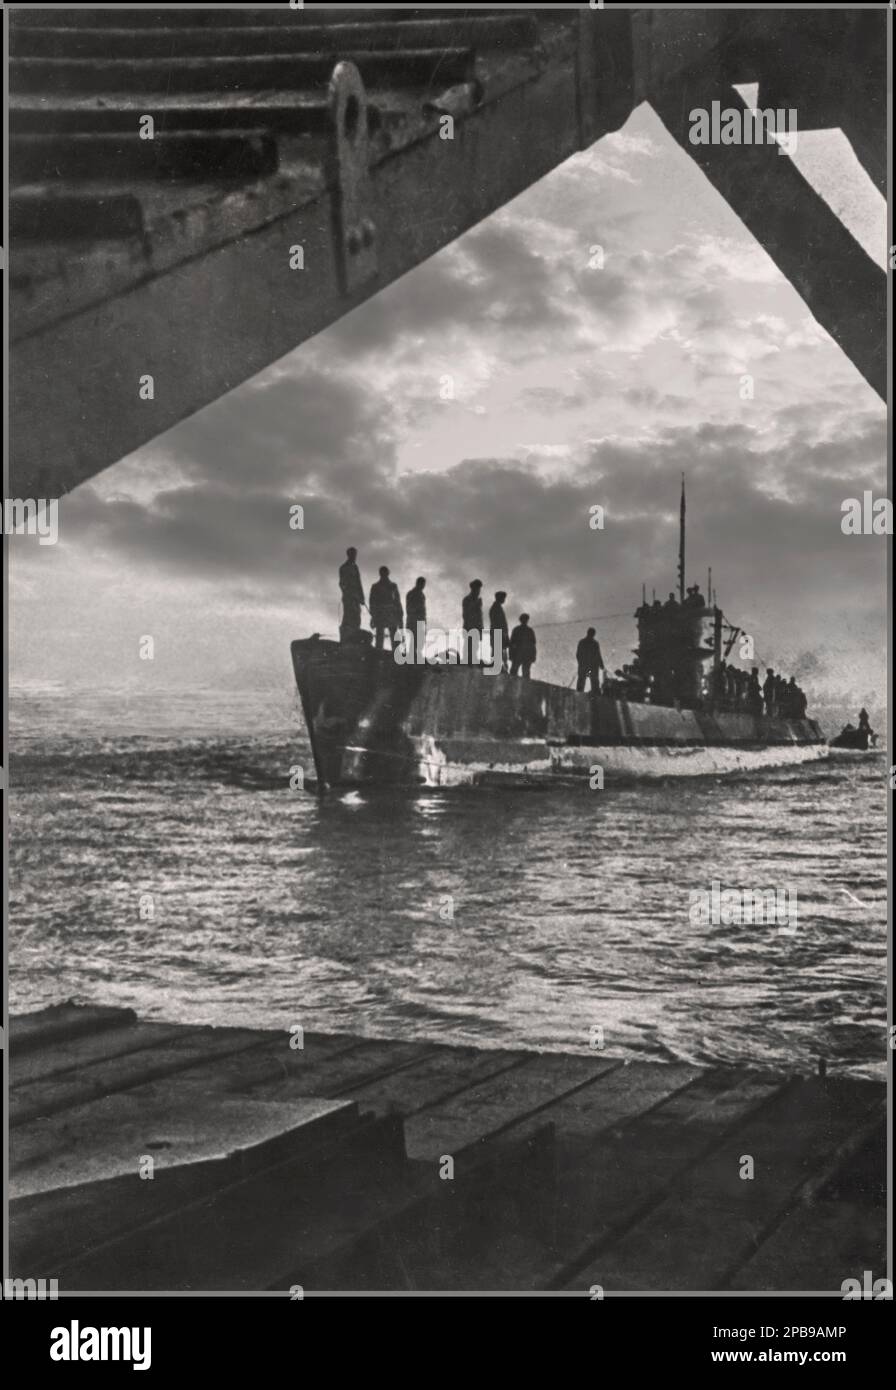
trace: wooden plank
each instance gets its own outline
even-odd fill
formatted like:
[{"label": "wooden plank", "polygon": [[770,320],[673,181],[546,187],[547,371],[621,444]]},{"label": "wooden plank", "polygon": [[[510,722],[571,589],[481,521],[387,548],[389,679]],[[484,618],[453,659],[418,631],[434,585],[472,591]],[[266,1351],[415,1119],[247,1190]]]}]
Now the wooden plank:
[{"label": "wooden plank", "polygon": [[[79,1287],[117,1287],[105,1282],[124,1255],[103,1259],[102,1250],[119,1244],[124,1251],[133,1241],[134,1233],[167,1221],[172,1214],[212,1204],[218,1192],[236,1187],[247,1177],[245,1169],[217,1162],[158,1169],[152,1181],[140,1180],[134,1172],[111,1179],[84,1183],[13,1200],[10,1204],[10,1253],[15,1268],[45,1270],[43,1277],[58,1277],[61,1269],[86,1261],[100,1282]],[[294,1186],[297,1179],[304,1194],[324,1193],[324,1177],[332,1161],[338,1163],[362,1147],[371,1121],[357,1117],[355,1105],[348,1101],[330,1120],[331,1132],[312,1136],[312,1146],[302,1146],[299,1174],[292,1159],[285,1160]],[[403,1168],[399,1121],[388,1121],[395,1144],[390,1181],[398,1180]],[[264,1173],[284,1167],[282,1161],[263,1168]],[[139,1281],[123,1287],[142,1287]],[[137,1256],[126,1256],[133,1266]]]},{"label": "wooden plank", "polygon": [[[192,1039],[216,1031],[231,1047],[239,1030],[184,1030],[172,1052],[196,1050],[186,1067],[146,1081],[154,1047],[35,1078],[56,1087],[81,1082],[84,1074],[119,1067],[118,1079],[145,1077],[41,1121],[29,1121],[13,1133],[29,1140],[18,1171],[32,1196],[12,1202],[14,1265],[57,1278],[64,1269],[66,1287],[258,1287],[285,1277],[284,1269],[347,1279],[356,1263],[356,1282],[347,1287],[607,1288],[781,1287],[788,1267],[806,1273],[814,1256],[817,1266],[840,1283],[864,1251],[877,1258],[880,1226],[872,1203],[841,1203],[852,1226],[824,1203],[793,1209],[800,1195],[821,1188],[833,1178],[845,1146],[858,1142],[877,1113],[883,1091],[872,1082],[783,1082],[778,1078],[732,1069],[700,1071],[684,1064],[622,1063],[599,1055],[525,1054],[306,1034],[304,1051],[289,1048],[289,1034],[253,1033],[247,1047],[202,1055]],[[367,1153],[352,1127],[315,1170],[292,1159],[266,1166],[277,1148],[263,1152],[264,1180],[222,1182],[209,1174],[222,1160],[166,1168],[162,1160],[154,1186],[135,1177],[134,1154],[156,1118],[185,1143],[195,1129],[196,1106],[245,1126],[246,1142],[267,1123],[270,1145],[290,1140],[273,1112],[303,1096],[342,1096],[381,1115],[395,1108],[407,1114],[416,1162],[404,1164],[399,1129],[378,1136]],[[481,1184],[496,1143],[524,1145],[548,1124],[556,1132],[555,1189],[541,1172],[544,1193],[533,1193],[531,1222],[515,1182]],[[787,1188],[777,1159],[772,1162],[774,1199],[758,1201],[754,1183],[739,1183],[736,1162],[749,1140],[768,1166],[773,1142],[795,1170]],[[717,1282],[670,1281],[666,1262],[677,1263],[683,1250]],[[453,1184],[438,1180],[438,1159],[444,1152],[464,1155]],[[819,1241],[827,1237],[833,1252],[826,1265],[818,1266]],[[110,1181],[79,1181],[86,1174],[118,1172]],[[754,1188],[755,1212],[743,1209],[744,1189]],[[641,1258],[641,1268],[617,1270],[613,1262]],[[805,1161],[791,1160],[795,1136]],[[215,1284],[217,1268],[236,1271]],[[37,1191],[46,1182],[76,1184]]]},{"label": "wooden plank", "polygon": [[285,1268],[293,1268],[299,1260],[316,1258],[333,1240],[334,1213],[343,1213],[356,1230],[371,1225],[409,1201],[409,1189],[402,1159],[401,1123],[397,1116],[382,1119],[366,1118],[344,1134],[337,1145],[322,1146],[314,1162],[304,1155],[297,1161],[287,1160],[183,1205],[121,1235],[102,1246],[95,1246],[58,1265],[59,1286],[70,1290],[98,1288],[195,1290],[212,1289],[258,1290],[269,1286]]},{"label": "wooden plank", "polygon": [[259,1081],[254,1087],[254,1094],[272,1098],[289,1093],[293,1088],[300,1088],[301,1094],[335,1097],[351,1094],[354,1088],[399,1071],[422,1060],[429,1054],[438,1050],[438,1045],[418,1042],[400,1042],[372,1039],[368,1040],[358,1039],[352,1048],[327,1060],[324,1064],[292,1077],[279,1073],[275,1076]]},{"label": "wooden plank", "polygon": [[779,1077],[727,1068],[704,1072],[695,1082],[673,1094],[667,1101],[581,1146],[560,1179],[564,1201],[558,1213],[557,1247],[564,1259],[546,1286],[559,1288],[589,1288],[593,1283],[603,1284],[596,1256],[609,1242],[658,1205],[690,1171],[701,1156],[717,1145],[722,1137],[787,1089]]},{"label": "wooden plank", "polygon": [[339,1093],[357,1101],[361,1109],[384,1115],[396,1111],[405,1116],[457,1094],[482,1081],[527,1061],[531,1054],[527,1052],[468,1048],[442,1047],[401,1070],[344,1089]]},{"label": "wooden plank", "polygon": [[[610,1223],[619,1220],[627,1205],[633,1213],[646,1194],[656,1196],[656,1184],[665,1180],[665,1171],[653,1152],[665,1130],[689,1133],[684,1162],[706,1138],[706,1127],[724,1123],[728,1115],[719,1102],[744,1080],[740,1072],[697,1072],[686,1065],[629,1064],[637,1069],[628,1077],[629,1067],[616,1071],[539,1112],[542,1122],[551,1122],[556,1134],[556,1168],[554,1185],[540,1196],[542,1242],[522,1241],[509,1229],[491,1251],[483,1250],[474,1287],[484,1289],[506,1287],[529,1290],[563,1287],[570,1271],[587,1263],[590,1251]],[[530,1121],[525,1120],[501,1132],[507,1142],[532,1133]],[[646,1155],[638,1155],[634,1136],[649,1127],[653,1139]],[[599,1097],[603,1085],[614,1083],[603,1106]],[[755,1089],[738,1101],[738,1108],[756,1099]],[[639,1173],[639,1156],[649,1172]],[[673,1157],[666,1146],[665,1155],[671,1165]],[[665,1121],[655,1118],[668,1110]],[[625,1104],[632,1114],[625,1119]],[[626,1098],[624,1084],[631,1088]]]},{"label": "wooden plank", "polygon": [[421,1191],[420,1199],[388,1213],[372,1227],[352,1223],[350,1214],[339,1211],[328,1233],[329,1252],[317,1261],[300,1265],[280,1277],[280,1288],[298,1282],[313,1290],[471,1290],[483,1287],[481,1270],[496,1250],[500,1252],[500,1273],[490,1287],[515,1287],[512,1258],[539,1247],[542,1236],[544,1198],[552,1189],[555,1160],[554,1128],[546,1124],[522,1140],[503,1135],[476,1147],[451,1181],[442,1181],[436,1163],[412,1163]]},{"label": "wooden plank", "polygon": [[844,1279],[857,1277],[862,1284],[864,1270],[872,1270],[872,1280],[886,1276],[887,1266],[886,1214],[885,1205],[876,1208],[857,1202],[838,1202],[798,1207],[778,1228],[723,1286],[727,1289],[748,1291],[789,1290],[840,1291]]},{"label": "wooden plank", "polygon": [[[124,1118],[155,1113],[162,1127],[182,1109],[207,1105],[211,1097],[219,1107],[234,1092],[250,1098],[235,1103],[249,1111],[256,1104],[276,1108],[279,1102],[302,1100],[307,1077],[330,1059],[365,1044],[350,1036],[305,1034],[304,1049],[291,1049],[287,1034],[250,1034],[251,1048],[209,1058],[207,1048],[200,1053],[206,1060],[152,1082],[143,1082],[48,1118],[29,1122],[13,1131],[14,1194],[46,1189],[40,1199],[26,1198],[15,1202],[19,1247],[27,1251],[32,1262],[43,1260],[54,1269],[61,1254],[88,1246],[102,1231],[108,1237],[133,1225],[142,1215],[156,1211],[160,1175],[150,1196],[147,1183],[119,1185],[114,1180],[100,1184],[86,1180],[97,1173],[97,1160],[109,1160],[119,1150]],[[194,1179],[181,1180],[164,1173],[165,1191],[173,1202],[196,1196]],[[251,1086],[276,1078],[277,1096],[251,1100]],[[217,1034],[216,1043],[231,1047],[241,1038],[237,1030],[203,1030]],[[180,1038],[181,1046],[194,1050],[193,1038]],[[381,1068],[383,1060],[379,1047],[372,1058]],[[65,1170],[60,1173],[59,1154],[65,1155]],[[133,1169],[134,1154],[126,1150],[126,1159]]]},{"label": "wooden plank", "polygon": [[[523,1232],[515,1220],[513,1229],[502,1228],[500,1239],[485,1240],[485,1234],[490,1228],[484,1219],[469,1225],[465,1242],[458,1233],[453,1244],[442,1241],[447,1218],[433,1219],[433,1229],[426,1234],[426,1241],[436,1241],[436,1248],[442,1250],[444,1282],[433,1287],[476,1287],[471,1269],[481,1268],[481,1287],[545,1287],[569,1251],[568,1245],[559,1254],[550,1239],[535,1245],[530,1231]],[[41,1211],[35,1212],[34,1203],[14,1202],[15,1213],[13,1250],[27,1254],[28,1269],[58,1275],[64,1254],[71,1251],[71,1240],[78,1230],[85,1232],[84,1241],[96,1243],[118,1208],[118,1219],[135,1224],[135,1200],[133,1186],[110,1202],[109,1193],[117,1184],[103,1184],[105,1194],[102,1203],[97,1201],[96,1188],[49,1194]],[[338,1250],[339,1240],[360,1237],[377,1212],[383,1221],[390,1212],[402,1210],[408,1194],[404,1191],[395,1197],[400,1165],[397,1161],[378,1171],[376,1182],[380,1191],[375,1208],[367,1207],[358,1195],[358,1186],[331,1192],[323,1179],[314,1186],[317,1199],[315,1212],[305,1207],[298,1216],[290,1186],[280,1195],[278,1187],[268,1185],[270,1197],[276,1201],[279,1218],[277,1235],[270,1252],[279,1251],[289,1269],[288,1252],[313,1235],[319,1257],[324,1260],[327,1249]],[[433,1202],[451,1202],[450,1190],[463,1198],[465,1211],[475,1210],[474,1196],[468,1184],[487,1158],[495,1141],[475,1144],[459,1167],[454,1184],[442,1184],[438,1178],[438,1164],[431,1159],[411,1165],[421,1192],[428,1191]],[[671,1127],[688,1126],[696,1135],[695,1114],[717,1111],[723,1120],[730,1118],[730,1107],[723,1112],[719,1102],[720,1085],[740,1080],[740,1075],[720,1078],[710,1073],[703,1078],[703,1084],[676,1093],[668,1104]],[[573,1174],[563,1173],[556,1201],[569,1209],[569,1223],[574,1229],[573,1249],[580,1250],[587,1237],[587,1230],[580,1227],[583,1211],[581,1203],[577,1206]],[[656,1076],[655,1088],[672,1084],[665,1067],[639,1067],[629,1079],[633,1105],[649,1099],[646,1086],[634,1080],[641,1072],[645,1083],[650,1072]],[[420,1279],[427,1264],[406,1245],[406,1232],[396,1231],[392,1246],[394,1258],[416,1268]],[[105,1287],[118,1287],[109,1274],[115,1262],[104,1265],[91,1255],[91,1262],[82,1267],[88,1271],[105,1270],[99,1284]],[[98,1287],[86,1274],[78,1274],[74,1265],[70,1276],[66,1271],[66,1287]],[[585,1194],[593,1197],[592,1160],[587,1158],[578,1176],[580,1187],[586,1173]],[[497,1190],[489,1196],[489,1210],[496,1221],[502,1208]],[[242,1232],[242,1223],[235,1214],[227,1218],[237,1224],[233,1239],[248,1241],[250,1236]],[[152,1276],[147,1265],[145,1277],[123,1287],[150,1287]],[[246,1252],[247,1263],[258,1262],[265,1253],[257,1249]],[[506,1143],[529,1142],[519,1139],[516,1127],[506,1131]],[[146,1202],[145,1184],[140,1184],[136,1202]],[[186,1282],[183,1287],[213,1287],[218,1285]],[[359,1273],[357,1287],[376,1287],[376,1283],[368,1285]],[[235,1287],[259,1287],[250,1280]],[[513,1206],[513,1194],[509,1190],[505,1199]],[[328,1231],[333,1244],[327,1245],[325,1237]],[[553,1077],[552,1095],[556,1089],[557,1076]],[[195,1239],[202,1241],[206,1238],[197,1233]],[[87,1283],[71,1282],[84,1277]],[[206,1253],[215,1249],[213,1240]],[[80,1211],[72,1204],[80,1201]],[[60,1241],[65,1241],[65,1248],[60,1250]],[[429,1207],[431,1215],[438,1207]]]},{"label": "wooden plank", "polygon": [[38,1047],[51,1046],[80,1035],[135,1022],[137,1017],[134,1010],[107,1006],[80,1006],[70,1001],[27,1014],[13,1016],[10,1020],[10,1054]]},{"label": "wooden plank", "polygon": [[623,1063],[594,1055],[584,1056],[545,1053],[534,1054],[522,1065],[508,1070],[418,1112],[406,1120],[405,1131],[408,1157],[431,1158],[444,1154],[456,1155],[471,1144],[541,1110],[559,1097],[580,1087]]},{"label": "wooden plank", "polygon": [[257,1086],[260,1099],[286,1100],[304,1095],[326,1095],[325,1086],[315,1091],[310,1078],[317,1075],[332,1059],[364,1046],[349,1037],[306,1036],[304,1049],[291,1049],[288,1034],[277,1035],[229,1029],[198,1029],[191,1035],[178,1037],[150,1054],[134,1054],[90,1066],[79,1073],[34,1083],[11,1094],[10,1109],[17,1121],[11,1131],[11,1160],[13,1169],[38,1162],[73,1141],[73,1136],[90,1127],[97,1103],[120,1094],[133,1094],[143,1105],[161,1106],[167,1096],[175,1104],[180,1096],[237,1093],[250,1095]]},{"label": "wooden plank", "polygon": [[[198,1028],[147,1048],[95,1062],[74,1071],[68,1071],[17,1086],[10,1096],[10,1123],[15,1126],[37,1117],[47,1117],[82,1106],[97,1098],[143,1085],[196,1067],[213,1059],[265,1045],[269,1035],[253,1030]],[[288,1050],[288,1034],[283,1033],[283,1048]]]},{"label": "wooden plank", "polygon": [[880,1114],[864,1130],[860,1128],[826,1165],[800,1188],[797,1204],[774,1231],[769,1232],[756,1252],[722,1280],[723,1287],[737,1290],[790,1289],[839,1290],[845,1277],[861,1277],[866,1269],[882,1274],[886,1270],[887,1134],[886,1118]]},{"label": "wooden plank", "polygon": [[[358,1236],[357,1249],[361,1267],[373,1269],[375,1282],[359,1286],[458,1289],[546,1289],[561,1270],[587,1247],[593,1221],[601,1222],[607,1214],[600,1185],[593,1180],[595,1157],[604,1142],[616,1143],[627,1123],[629,1135],[635,1128],[631,1120],[657,1108],[669,1108],[668,1125],[690,1132],[690,1152],[738,1114],[777,1089],[781,1082],[767,1078],[747,1084],[743,1072],[734,1070],[710,1072],[684,1064],[631,1063],[612,1071],[558,1099],[467,1149],[452,1182],[442,1184],[441,1206],[430,1205],[425,1218],[433,1229],[416,1229],[406,1217],[397,1218],[389,1229]],[[497,1145],[518,1146],[531,1141],[546,1124],[555,1132],[554,1174],[540,1170],[537,1188],[529,1184],[522,1204],[514,1182],[496,1182],[471,1193],[469,1163],[480,1164]],[[344,1254],[308,1275],[313,1287],[336,1288],[353,1287],[350,1259]],[[452,1227],[448,1214],[452,1197],[463,1203],[467,1228],[463,1233]],[[432,1156],[417,1166],[433,1174],[438,1168]],[[373,1240],[379,1241],[379,1262],[373,1265],[370,1255]],[[320,1277],[342,1281],[317,1283]],[[732,1105],[731,1092],[740,1093]]]},{"label": "wooden plank", "polygon": [[261,22],[231,24],[229,15],[221,14],[222,24],[184,27],[169,24],[170,11],[158,18],[158,27],[137,28],[101,26],[88,28],[60,27],[11,28],[11,49],[13,56],[121,57],[168,57],[172,54],[201,56],[258,53],[336,52],[390,47],[429,48],[446,43],[481,48],[504,48],[534,44],[538,34],[536,15],[455,15],[402,21],[400,29],[392,24],[360,21],[338,25],[271,25],[264,12],[256,16]]},{"label": "wooden plank", "polygon": [[[222,1058],[180,1074],[174,1091],[170,1080],[162,1086],[145,1086],[135,1093],[154,1105],[167,1096],[172,1101],[185,1088],[200,1087],[203,1093],[235,1090],[262,1098],[280,1098],[310,1092],[327,1093],[343,1087],[371,1095],[376,1087],[402,1087],[407,1076],[412,1086],[421,1082],[417,1071],[429,1058],[457,1065],[458,1049],[439,1048],[431,1055],[424,1045],[368,1042],[355,1038],[324,1038],[306,1034],[304,1051],[288,1048],[288,1035],[269,1035],[265,1046]],[[44,1195],[39,1211],[32,1202],[16,1202],[19,1246],[29,1254],[29,1267],[57,1267],[60,1255],[78,1249],[104,1231],[108,1238],[133,1225],[145,1205],[142,1188],[135,1199],[132,1186],[120,1193],[115,1183],[106,1183],[100,1197],[95,1183]],[[65,1141],[52,1129],[49,1133],[52,1157]],[[506,1058],[507,1054],[472,1054],[477,1056]],[[411,1064],[414,1070],[394,1071]],[[171,1191],[170,1174],[164,1177]],[[336,1066],[336,1059],[350,1053]]]},{"label": "wooden plank", "polygon": [[131,1089],[178,1074],[180,1085],[253,1093],[261,1099],[282,1099],[302,1095],[337,1096],[412,1064],[429,1055],[436,1045],[363,1039],[354,1035],[305,1033],[303,1048],[292,1048],[289,1033],[230,1029],[181,1029],[169,1045],[145,1056],[117,1059],[82,1070],[78,1075],[54,1080],[42,1090],[21,1086],[16,1093],[19,1108],[42,1100],[45,1115],[89,1101],[117,1090]]},{"label": "wooden plank", "polygon": [[[341,1125],[358,1115],[353,1103],[306,1096],[285,1102],[261,1102],[242,1097],[188,1095],[177,1098],[164,1094],[147,1103],[146,1091],[117,1093],[76,1112],[82,1122],[66,1131],[67,1146],[38,1164],[21,1165],[10,1183],[11,1198],[32,1197],[40,1192],[127,1176],[136,1181],[156,1181],[158,1169],[178,1169],[245,1156],[255,1150],[270,1162],[272,1146],[280,1150],[285,1136],[292,1150],[297,1135],[304,1144],[308,1128],[336,1117]],[[152,1161],[152,1178],[140,1176],[148,1170],[147,1159]]]},{"label": "wooden plank", "polygon": [[670,1099],[675,1093],[706,1074],[704,1069],[685,1063],[624,1062],[583,1087],[555,1100],[535,1116],[526,1118],[513,1125],[513,1134],[518,1135],[547,1120],[553,1123],[559,1137],[565,1141],[578,1139],[590,1142],[605,1130],[637,1116]]},{"label": "wooden plank", "polygon": [[196,1027],[177,1024],[139,1023],[107,1029],[95,1034],[88,1034],[58,1043],[22,1052],[14,1049],[10,1059],[10,1084],[11,1088],[49,1076],[75,1070],[93,1063],[154,1046],[180,1036],[188,1036],[197,1031]]},{"label": "wooden plank", "polygon": [[350,1037],[305,1036],[305,1049],[291,1049],[288,1033],[273,1035],[227,1030],[206,1030],[208,1035],[185,1038],[167,1046],[152,1068],[141,1055],[139,1071],[121,1070],[136,1059],[125,1057],[87,1069],[91,1073],[34,1084],[57,1088],[39,1101],[46,1109],[26,1119],[25,1106],[39,1104],[31,1088],[23,1088],[15,1095],[20,1121],[11,1131],[12,1176],[44,1166],[51,1172],[60,1152],[66,1152],[76,1166],[83,1144],[92,1144],[97,1127],[108,1129],[116,1124],[114,1097],[128,1097],[128,1104],[161,1110],[167,1102],[173,1106],[190,1094],[201,1104],[211,1094],[239,1093],[265,1102],[315,1096],[335,1099],[353,1085],[389,1073],[425,1055],[426,1045],[357,1040]]},{"label": "wooden plank", "polygon": [[400,1121],[394,1116],[371,1121],[362,1146],[355,1132],[313,1174],[287,1163],[214,1194],[214,1200],[194,1203],[58,1267],[60,1282],[68,1289],[91,1287],[226,1289],[288,1288],[298,1282],[311,1291],[331,1288],[438,1287],[438,1268],[447,1259],[462,1285],[481,1245],[494,1238],[494,1213],[512,1203],[518,1229],[538,1220],[532,1204],[532,1190],[543,1186],[550,1145],[549,1127],[522,1143],[499,1140],[477,1152],[457,1184],[440,1181],[437,1164],[400,1165]]},{"label": "wooden plank", "polygon": [[[597,1283],[616,1290],[697,1290],[718,1288],[727,1269],[735,1267],[760,1246],[766,1234],[794,1204],[796,1191],[835,1148],[881,1104],[880,1091],[874,1084],[831,1078],[798,1080],[736,1127],[685,1173],[666,1198],[609,1243],[583,1276],[584,1284]],[[754,1158],[755,1176],[751,1181],[740,1179],[741,1159],[747,1154]]]}]

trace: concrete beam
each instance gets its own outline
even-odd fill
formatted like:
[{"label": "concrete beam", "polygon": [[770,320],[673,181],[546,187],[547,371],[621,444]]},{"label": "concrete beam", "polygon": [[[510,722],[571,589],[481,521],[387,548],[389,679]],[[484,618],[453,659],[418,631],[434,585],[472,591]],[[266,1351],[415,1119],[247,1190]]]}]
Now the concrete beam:
[{"label": "concrete beam", "polygon": [[874,389],[886,400],[886,276],[792,162],[775,144],[733,145],[693,145],[689,139],[691,109],[709,109],[715,99],[724,107],[746,106],[736,92],[718,81],[713,72],[696,71],[681,75],[673,86],[654,92],[650,101],[668,130],[707,176],[804,300],[811,313],[839,345]]}]

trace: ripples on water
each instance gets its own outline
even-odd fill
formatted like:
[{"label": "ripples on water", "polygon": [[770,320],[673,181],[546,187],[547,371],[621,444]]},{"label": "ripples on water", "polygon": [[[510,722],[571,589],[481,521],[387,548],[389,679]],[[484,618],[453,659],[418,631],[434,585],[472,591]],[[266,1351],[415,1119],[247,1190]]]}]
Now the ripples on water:
[{"label": "ripples on water", "polygon": [[[169,701],[162,706],[49,698],[13,701],[11,740],[11,1009],[19,1012],[66,998],[132,1006],[145,1018],[271,1028],[301,1023],[306,1029],[490,1045],[583,1049],[598,1025],[609,1053],[629,1057],[748,1063],[804,1071],[822,1055],[857,1074],[881,1075],[885,1056],[886,850],[887,779],[884,754],[751,775],[605,789],[463,790],[312,794],[289,791],[289,767],[311,760],[290,716],[263,719],[257,697]],[[707,890],[715,878],[723,887],[797,890],[800,921],[793,937],[770,926],[693,926],[689,915],[691,890]]]}]

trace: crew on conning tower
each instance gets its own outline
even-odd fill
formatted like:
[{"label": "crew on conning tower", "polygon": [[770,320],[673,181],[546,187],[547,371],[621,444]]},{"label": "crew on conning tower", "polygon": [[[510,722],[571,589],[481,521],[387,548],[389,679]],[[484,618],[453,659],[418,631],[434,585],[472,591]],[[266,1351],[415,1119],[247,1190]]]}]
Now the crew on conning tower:
[{"label": "crew on conning tower", "polygon": [[[683,708],[735,711],[775,718],[800,720],[806,717],[807,698],[793,676],[787,679],[769,667],[763,682],[757,666],[749,673],[728,662],[732,642],[726,648],[721,638],[725,621],[721,608],[707,605],[697,585],[688,588],[684,603],[672,602],[642,602],[635,615],[638,625],[638,649],[634,668],[646,681],[645,699],[658,704],[676,704]],[[629,699],[638,697],[630,686]]]}]

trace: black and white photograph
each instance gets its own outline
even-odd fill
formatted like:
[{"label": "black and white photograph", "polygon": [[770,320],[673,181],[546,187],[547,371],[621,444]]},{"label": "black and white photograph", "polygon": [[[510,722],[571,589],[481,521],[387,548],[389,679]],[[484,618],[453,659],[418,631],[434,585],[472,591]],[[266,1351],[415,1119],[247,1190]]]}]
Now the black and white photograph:
[{"label": "black and white photograph", "polygon": [[[848,1362],[844,1308],[893,1299],[888,1249],[888,1031],[889,601],[888,328],[890,5],[318,5],[5,4],[7,433],[3,528],[7,580],[5,685],[7,1253],[3,1298],[56,1303],[35,1363],[114,1361],[149,1370],[154,1309],[199,1295],[227,1300],[510,1296],[639,1305],[714,1308],[694,1345],[699,1362]],[[797,1330],[772,1326],[785,1295],[808,1299]],[[103,1302],[127,1293],[127,1328]]]}]

